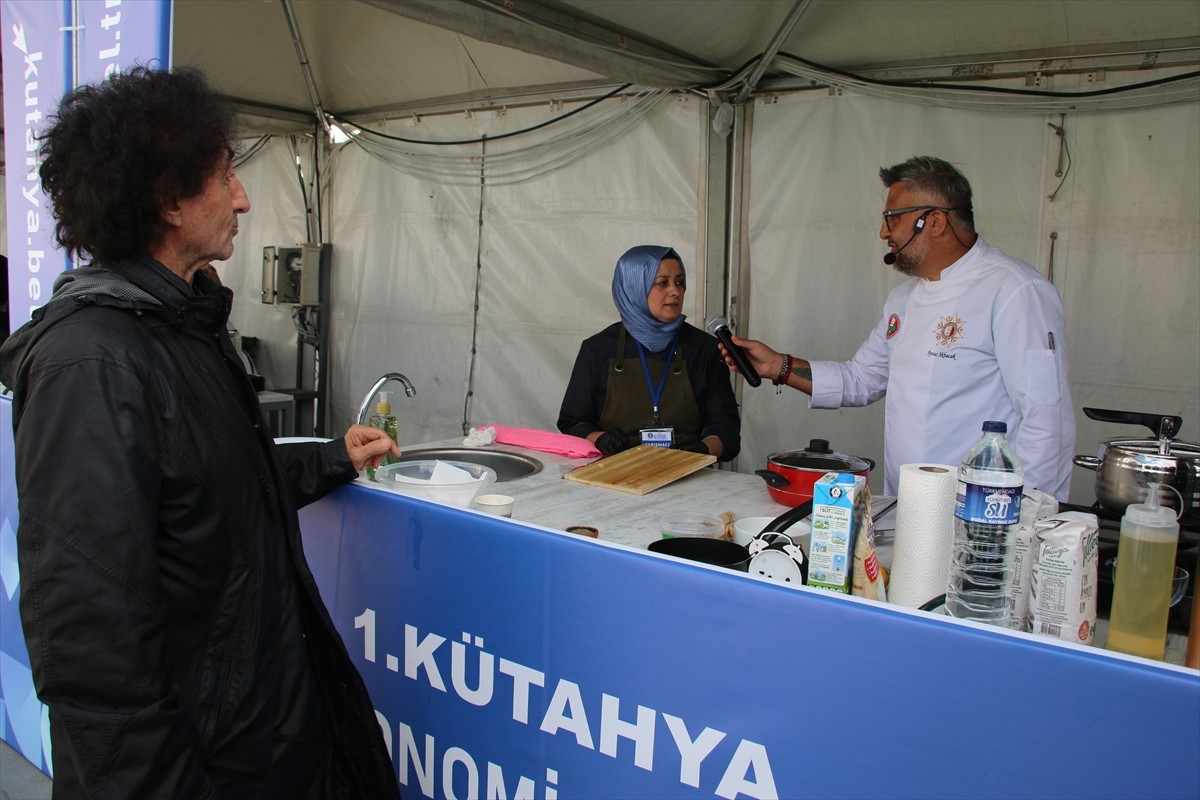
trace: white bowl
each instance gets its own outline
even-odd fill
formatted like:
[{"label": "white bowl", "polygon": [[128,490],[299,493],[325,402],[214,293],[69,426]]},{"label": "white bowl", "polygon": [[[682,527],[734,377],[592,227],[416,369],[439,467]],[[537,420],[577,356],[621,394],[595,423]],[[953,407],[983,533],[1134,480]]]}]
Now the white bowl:
[{"label": "white bowl", "polygon": [[387,490],[440,503],[462,507],[470,507],[477,494],[496,481],[496,473],[490,467],[468,462],[436,460],[412,460],[381,466],[375,470],[375,481]]}]

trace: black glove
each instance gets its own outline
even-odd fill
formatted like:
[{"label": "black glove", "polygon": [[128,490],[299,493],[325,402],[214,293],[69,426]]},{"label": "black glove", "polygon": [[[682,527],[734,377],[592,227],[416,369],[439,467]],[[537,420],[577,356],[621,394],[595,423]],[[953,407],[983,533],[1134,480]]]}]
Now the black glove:
[{"label": "black glove", "polygon": [[697,440],[689,443],[677,444],[674,449],[676,449],[687,452],[692,452],[707,455],[711,455],[710,451],[706,444],[701,440]]},{"label": "black glove", "polygon": [[613,428],[601,435],[595,442],[596,447],[605,455],[611,455],[627,449],[631,446],[627,434],[619,428]]}]

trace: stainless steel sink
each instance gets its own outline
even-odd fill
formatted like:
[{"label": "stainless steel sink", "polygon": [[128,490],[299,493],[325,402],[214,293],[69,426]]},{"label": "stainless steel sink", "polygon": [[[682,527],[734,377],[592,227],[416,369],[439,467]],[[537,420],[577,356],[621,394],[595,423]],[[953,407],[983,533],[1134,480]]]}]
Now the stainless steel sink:
[{"label": "stainless steel sink", "polygon": [[428,460],[437,459],[451,461],[462,461],[487,466],[497,473],[497,482],[514,480],[538,473],[544,467],[541,461],[529,456],[505,451],[481,450],[469,448],[428,448],[404,451],[399,461]]}]

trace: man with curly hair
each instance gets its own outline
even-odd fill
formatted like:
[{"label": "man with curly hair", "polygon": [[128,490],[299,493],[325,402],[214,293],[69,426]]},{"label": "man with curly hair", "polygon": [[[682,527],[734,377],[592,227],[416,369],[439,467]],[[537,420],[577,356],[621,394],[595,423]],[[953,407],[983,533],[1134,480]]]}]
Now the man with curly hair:
[{"label": "man with curly hair", "polygon": [[0,348],[0,379],[13,389],[19,522],[20,611],[38,696],[49,708],[55,797],[141,798],[398,798],[396,778],[369,697],[324,606],[302,550],[297,510],[398,451],[382,431],[356,425],[333,442],[276,445],[267,432],[255,393],[225,330],[233,296],[202,268],[232,256],[239,215],[250,211],[248,195],[233,170],[235,112],[194,70],[154,71],[139,67],[66,95],[41,142],[41,180],[54,209],[57,241],[86,266],[60,275],[52,299]]}]

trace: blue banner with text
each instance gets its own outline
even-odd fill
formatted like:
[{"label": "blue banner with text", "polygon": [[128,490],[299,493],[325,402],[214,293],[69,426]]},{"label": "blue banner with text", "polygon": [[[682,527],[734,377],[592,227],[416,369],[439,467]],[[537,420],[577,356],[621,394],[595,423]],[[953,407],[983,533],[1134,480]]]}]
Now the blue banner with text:
[{"label": "blue banner with text", "polygon": [[[1193,765],[1200,738],[1200,676],[1055,643],[958,624],[930,614],[770,582],[352,485],[302,512],[306,551],[343,638],[369,687],[406,797],[742,797],[1196,796],[1200,783]],[[1106,769],[1094,769],[1101,741]]]}]

